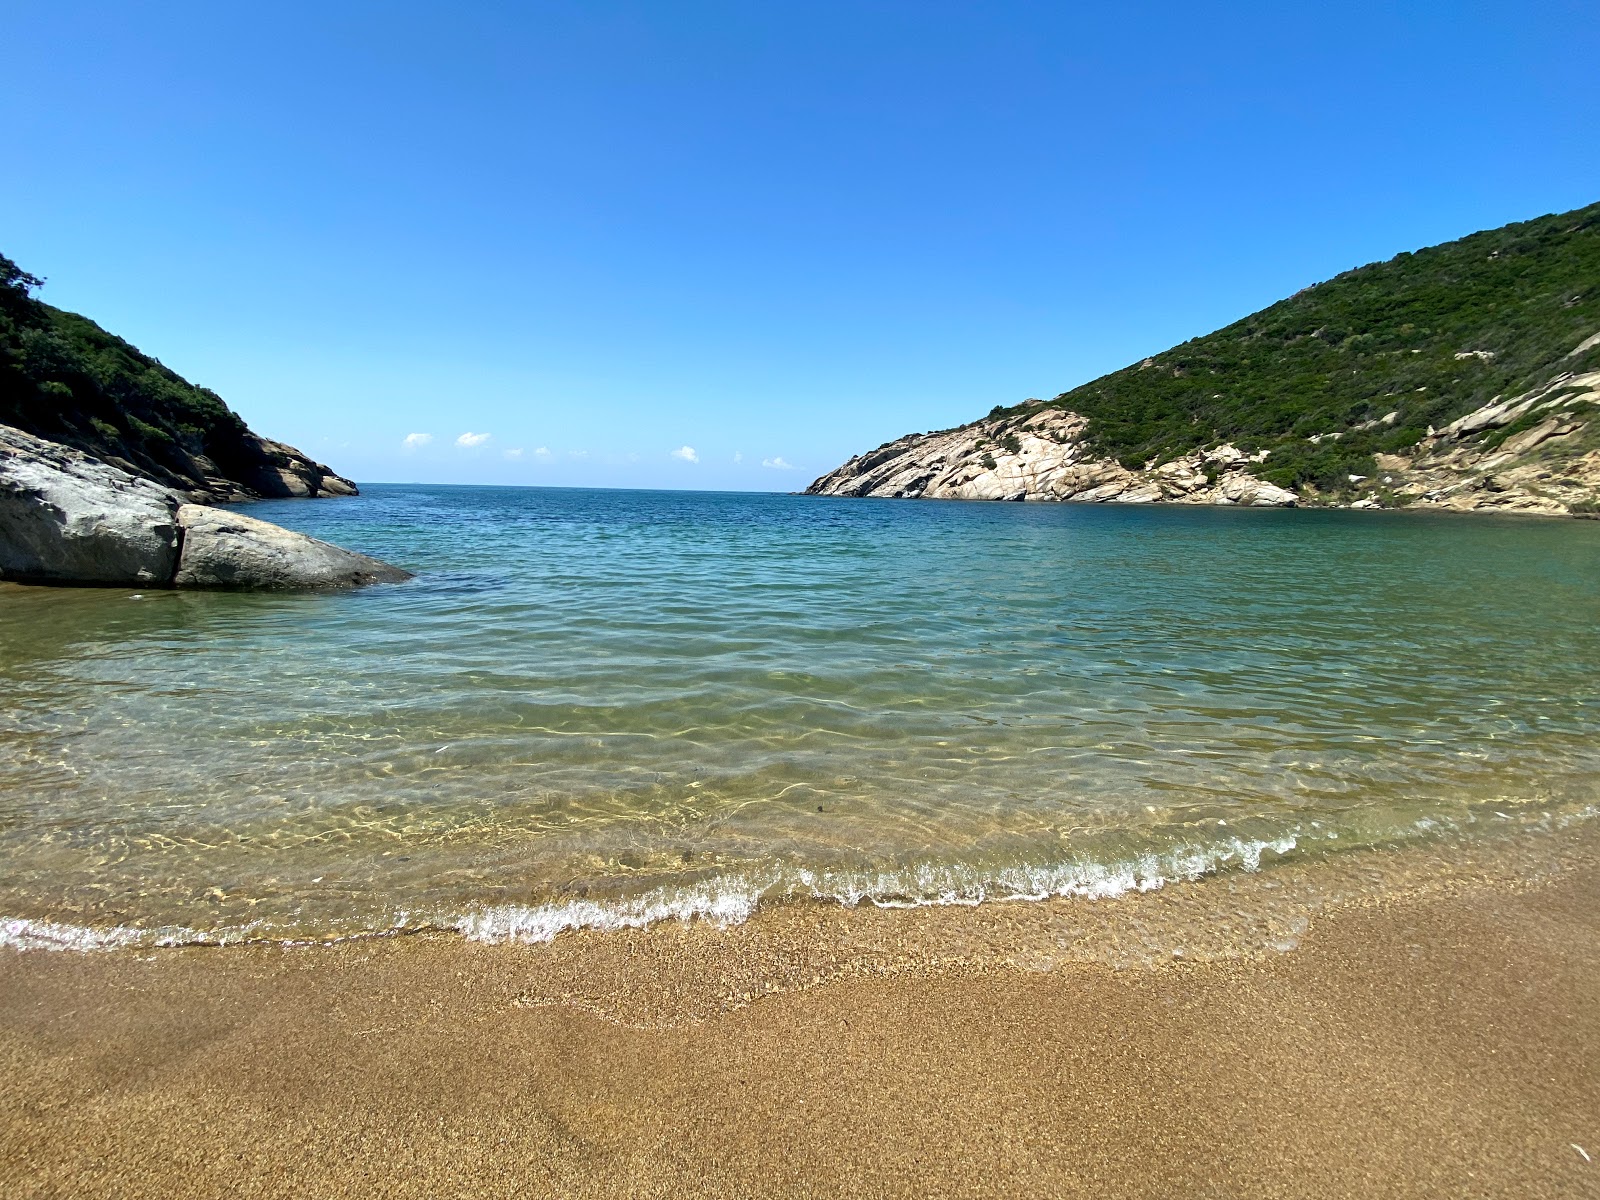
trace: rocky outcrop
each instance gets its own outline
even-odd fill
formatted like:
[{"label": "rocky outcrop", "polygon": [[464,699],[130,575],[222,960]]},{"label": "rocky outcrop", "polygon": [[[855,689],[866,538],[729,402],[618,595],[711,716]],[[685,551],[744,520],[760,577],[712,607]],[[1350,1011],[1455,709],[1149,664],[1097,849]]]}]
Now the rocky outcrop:
[{"label": "rocky outcrop", "polygon": [[408,573],[383,562],[242,514],[201,505],[183,504],[176,513],[182,533],[182,553],[173,582],[176,587],[224,589],[308,589],[358,586],[381,582],[399,582],[411,577]]},{"label": "rocky outcrop", "polygon": [[357,496],[357,485],[288,445],[267,439],[246,430],[238,436],[221,465],[203,455],[187,456],[187,466],[171,484],[173,490],[196,502],[239,502],[262,498],[311,498]]},{"label": "rocky outcrop", "polygon": [[1377,455],[1378,475],[1361,482],[1366,492],[1352,507],[1400,506],[1465,511],[1496,511],[1559,515],[1592,511],[1600,489],[1600,371],[1581,374],[1565,373],[1526,393],[1504,400],[1499,398],[1423,437],[1407,454]]},{"label": "rocky outcrop", "polygon": [[[1600,495],[1600,371],[1559,374],[1534,390],[1507,399],[1499,398],[1428,433],[1404,454],[1377,454],[1375,474],[1348,476],[1349,487],[1336,495],[1290,491],[1258,477],[1255,471],[1270,459],[1270,451],[1247,452],[1227,443],[1133,469],[1093,453],[1088,444],[1088,419],[1069,410],[1034,403],[957,429],[909,435],[855,458],[809,485],[808,494],[907,498],[1245,505],[1254,507],[1331,506],[1364,509],[1403,507],[1583,515],[1595,513]],[[1332,430],[1306,439],[1315,443],[1391,425],[1397,413],[1344,430]]]},{"label": "rocky outcrop", "polygon": [[202,505],[183,503],[179,495],[111,464],[7,426],[0,426],[0,578],[16,582],[154,587],[255,588],[334,588],[407,579],[410,574],[380,561],[262,521]]},{"label": "rocky outcrop", "polygon": [[807,488],[808,494],[905,498],[1007,500],[1046,500],[1111,503],[1175,503],[1285,507],[1299,504],[1298,495],[1256,477],[1250,469],[1266,459],[1226,444],[1135,471],[1092,453],[1085,444],[1086,418],[1054,407],[1021,414],[1013,413],[953,430],[910,435],[853,459]]},{"label": "rocky outcrop", "polygon": [[49,430],[49,440],[65,444],[154,483],[186,499],[198,503],[232,503],[268,498],[311,498],[357,496],[357,485],[288,445],[266,439],[247,430],[238,431],[216,456],[189,452],[176,442],[159,447],[159,454],[123,439],[106,439],[93,429],[87,434],[71,428]]},{"label": "rocky outcrop", "polygon": [[177,572],[180,542],[175,501],[165,489],[79,452],[0,425],[0,577],[21,581],[158,586],[171,580]]},{"label": "rocky outcrop", "polygon": [[0,423],[79,450],[202,504],[268,498],[355,495],[355,485],[292,447],[257,436],[217,393],[193,384],[157,360],[82,315],[55,308],[32,296],[42,282],[0,253]]}]

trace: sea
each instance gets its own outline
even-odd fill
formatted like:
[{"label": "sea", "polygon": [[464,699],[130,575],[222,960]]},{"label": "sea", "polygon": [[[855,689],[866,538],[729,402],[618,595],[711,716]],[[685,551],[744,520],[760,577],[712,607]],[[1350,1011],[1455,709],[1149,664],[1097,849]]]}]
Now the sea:
[{"label": "sea", "polygon": [[0,945],[77,950],[349,939],[433,931],[484,941],[527,941],[676,920],[733,926],[776,904],[906,907],[1075,899],[1088,904],[1195,880],[1584,823],[1600,808],[1600,522],[1432,513],[872,500],[773,494],[368,484],[358,499],[257,502],[248,513],[406,566],[414,581],[319,595],[0,587]]}]

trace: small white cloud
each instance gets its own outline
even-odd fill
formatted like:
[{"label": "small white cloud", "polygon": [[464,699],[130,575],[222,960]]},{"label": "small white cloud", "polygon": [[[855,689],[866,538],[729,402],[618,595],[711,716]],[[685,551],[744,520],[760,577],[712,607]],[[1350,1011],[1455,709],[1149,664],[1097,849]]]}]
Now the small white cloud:
[{"label": "small white cloud", "polygon": [[541,459],[548,459],[553,457],[552,452],[546,446],[539,446],[533,452],[534,456]]},{"label": "small white cloud", "polygon": [[491,439],[491,434],[485,433],[464,432],[456,440],[457,445],[464,448],[474,448],[482,445]]},{"label": "small white cloud", "polygon": [[683,460],[690,463],[699,463],[698,455],[694,448],[685,445],[671,452],[672,456]]},{"label": "small white cloud", "polygon": [[575,459],[586,459],[589,455],[588,450],[573,450],[567,452],[568,457]]},{"label": "small white cloud", "polygon": [[762,466],[766,468],[784,470],[792,470],[793,466],[780,456],[775,456],[762,459]]},{"label": "small white cloud", "polygon": [[519,459],[523,457],[524,453],[524,448],[517,448],[504,450],[504,457],[508,459]]},{"label": "small white cloud", "polygon": [[742,451],[736,451],[733,457],[733,461],[736,465],[742,463],[743,459]]},{"label": "small white cloud", "polygon": [[419,448],[428,444],[433,441],[433,435],[426,433],[409,433],[403,440],[403,448],[410,450]]}]

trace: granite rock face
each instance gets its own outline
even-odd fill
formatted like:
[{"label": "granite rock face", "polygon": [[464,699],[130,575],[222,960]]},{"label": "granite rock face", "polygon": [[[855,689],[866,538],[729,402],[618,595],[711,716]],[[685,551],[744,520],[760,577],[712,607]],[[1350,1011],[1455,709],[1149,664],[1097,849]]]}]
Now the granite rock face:
[{"label": "granite rock face", "polygon": [[[809,485],[807,494],[909,498],[1239,505],[1252,507],[1339,506],[1360,509],[1399,507],[1562,515],[1600,514],[1600,372],[1566,372],[1519,396],[1500,398],[1429,433],[1403,454],[1377,454],[1375,475],[1349,475],[1350,488],[1337,495],[1290,491],[1257,477],[1271,451],[1250,452],[1226,443],[1132,470],[1087,448],[1088,420],[1075,412],[1036,403],[952,430],[908,435],[855,458]],[[1333,430],[1308,437],[1311,442],[1346,437],[1352,430]],[[1354,428],[1359,432],[1394,422],[1397,412]]]},{"label": "granite rock face", "polygon": [[[1412,507],[1541,514],[1594,513],[1600,490],[1600,372],[1558,374],[1542,386],[1506,400],[1493,402],[1429,434],[1403,454],[1377,456],[1379,475],[1369,481],[1371,507],[1382,506],[1382,492]],[[1521,428],[1505,436],[1501,431],[1513,426]]]},{"label": "granite rock face", "polygon": [[267,498],[314,498],[358,495],[356,485],[288,445],[266,439],[246,430],[236,435],[227,446],[227,454],[222,460],[200,453],[192,453],[175,444],[166,445],[160,459],[122,442],[102,443],[69,430],[60,436],[60,442],[171,491],[178,497],[196,503],[232,503]]},{"label": "granite rock face", "polygon": [[175,503],[165,488],[70,449],[5,426],[0,426],[0,577],[14,581],[159,586],[171,580],[177,570],[180,544]]},{"label": "granite rock face", "polygon": [[246,449],[239,451],[224,477],[206,477],[204,485],[178,489],[195,502],[214,500],[245,500],[257,498],[311,498],[352,496],[358,494],[357,485],[289,445],[248,433],[241,439]]},{"label": "granite rock face", "polygon": [[399,582],[411,577],[407,572],[375,559],[245,515],[201,505],[183,504],[176,513],[183,532],[181,559],[173,582],[176,587],[226,589],[308,589],[352,587],[381,582]]},{"label": "granite rock face", "polygon": [[1047,408],[1019,417],[1013,414],[948,431],[910,435],[855,458],[807,488],[809,494],[911,498],[1004,500],[1047,500],[1110,503],[1176,503],[1289,507],[1300,502],[1295,494],[1255,477],[1249,468],[1265,460],[1225,444],[1143,470],[1131,470],[1112,459],[1096,457],[1084,445],[1087,419],[1070,411]]},{"label": "granite rock face", "polygon": [[28,583],[245,589],[340,588],[410,579],[409,573],[374,559],[253,518],[201,505],[187,504],[169,490],[110,463],[0,424],[0,579]]}]

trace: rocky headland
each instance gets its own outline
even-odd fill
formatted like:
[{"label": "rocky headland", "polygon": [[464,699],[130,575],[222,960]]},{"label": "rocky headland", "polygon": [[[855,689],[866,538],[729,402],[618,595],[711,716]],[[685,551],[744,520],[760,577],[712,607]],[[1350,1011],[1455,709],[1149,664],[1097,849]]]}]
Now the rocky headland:
[{"label": "rocky headland", "polygon": [[[1561,375],[1524,395],[1495,401],[1428,433],[1405,453],[1375,454],[1372,475],[1346,475],[1347,488],[1327,493],[1313,486],[1291,491],[1257,474],[1273,455],[1269,448],[1248,452],[1226,442],[1132,469],[1095,451],[1084,415],[1039,403],[951,430],[908,435],[855,458],[809,485],[808,494],[897,498],[1240,505],[1259,507],[1330,506],[1357,508],[1404,507],[1583,515],[1595,513],[1600,486],[1600,371]],[[1353,431],[1332,429],[1309,440],[1340,440]],[[1527,426],[1509,436],[1497,436],[1519,423]],[[1395,417],[1385,414],[1378,426],[1392,424]]]},{"label": "rocky headland", "polygon": [[1084,502],[1235,504],[1258,506],[1294,506],[1297,495],[1257,478],[1249,468],[1260,460],[1228,444],[1184,456],[1145,470],[1129,470],[1114,459],[1097,456],[1083,438],[1089,421],[1078,413],[1044,407],[1030,414],[1001,417],[946,431],[909,435],[851,460],[806,488],[808,494],[863,497],[986,500],[1068,500]]},{"label": "rocky headland", "polygon": [[339,588],[409,579],[407,572],[380,561],[244,515],[186,501],[183,496],[113,464],[7,426],[0,426],[0,579],[21,583],[152,588],[279,589]]},{"label": "rocky headland", "polygon": [[32,295],[44,283],[0,254],[0,579],[28,583],[145,587],[294,588],[342,587],[410,578],[398,568],[255,519],[216,509],[211,504],[268,498],[354,496],[357,486],[292,447],[259,436],[211,390],[197,386],[83,316],[46,305]]},{"label": "rocky headland", "polygon": [[1600,204],[1486,232],[1346,272],[1228,326],[1054,397],[993,410],[987,417],[953,429],[907,435],[853,458],[806,488],[810,494],[908,498],[1479,510],[1585,516],[1600,513],[1600,209]]},{"label": "rocky headland", "polygon": [[0,423],[81,451],[199,503],[219,503],[268,498],[356,495],[356,485],[292,447],[257,435],[214,391],[198,386],[84,316],[45,304],[32,294],[44,283],[0,254]]}]

